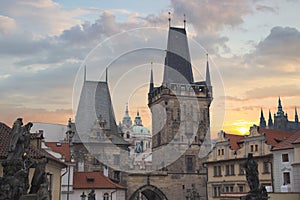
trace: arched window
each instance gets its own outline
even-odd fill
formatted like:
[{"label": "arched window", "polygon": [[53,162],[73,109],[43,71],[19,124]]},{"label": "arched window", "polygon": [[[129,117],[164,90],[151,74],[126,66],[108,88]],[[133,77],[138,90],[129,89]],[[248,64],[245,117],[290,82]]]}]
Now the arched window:
[{"label": "arched window", "polygon": [[109,200],[109,194],[107,193],[106,192],[103,196],[103,200]]}]

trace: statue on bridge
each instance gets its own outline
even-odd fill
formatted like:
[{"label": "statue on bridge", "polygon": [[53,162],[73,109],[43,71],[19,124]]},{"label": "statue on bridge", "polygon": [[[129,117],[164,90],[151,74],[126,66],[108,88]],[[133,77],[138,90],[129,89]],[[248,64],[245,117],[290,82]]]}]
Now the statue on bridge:
[{"label": "statue on bridge", "polygon": [[[47,178],[45,172],[45,160],[39,161],[32,159],[28,157],[29,153],[30,141],[30,129],[34,125],[30,122],[23,126],[23,122],[22,118],[18,118],[14,123],[10,133],[10,139],[8,145],[8,154],[6,160],[2,161],[3,171],[3,177],[0,177],[0,200],[5,200],[28,199],[27,194],[29,187],[29,168],[36,168],[34,177],[39,177],[32,180],[31,188],[33,196],[31,194],[30,199],[42,200],[48,200],[47,196],[49,196],[48,191]],[[46,195],[36,195],[41,192],[41,188],[46,188]]]},{"label": "statue on bridge", "polygon": [[244,165],[246,172],[246,177],[250,190],[247,195],[243,198],[241,199],[250,200],[266,200],[268,199],[268,195],[265,187],[263,186],[260,187],[259,182],[259,178],[258,165],[255,159],[254,158],[252,153],[248,153],[248,158],[245,164]]}]

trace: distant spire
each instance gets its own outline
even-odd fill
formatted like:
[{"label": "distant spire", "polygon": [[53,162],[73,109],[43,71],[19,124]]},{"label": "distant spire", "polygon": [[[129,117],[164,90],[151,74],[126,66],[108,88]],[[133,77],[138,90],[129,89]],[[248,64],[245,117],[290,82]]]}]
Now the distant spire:
[{"label": "distant spire", "polygon": [[183,19],[184,25],[184,29],[186,29],[186,15],[184,13],[184,21]]},{"label": "distant spire", "polygon": [[266,122],[264,117],[262,108],[261,109],[260,123],[260,127],[262,128],[266,128]]},{"label": "distant spire", "polygon": [[295,122],[298,123],[299,121],[298,117],[297,108],[295,106]]},{"label": "distant spire", "polygon": [[211,86],[210,73],[209,68],[208,53],[205,55],[207,56],[207,60],[206,73],[206,82],[207,86]]},{"label": "distant spire", "polygon": [[277,115],[280,116],[284,116],[284,113],[282,109],[281,100],[279,95],[278,104],[278,108]]},{"label": "distant spire", "polygon": [[125,114],[123,118],[122,123],[123,125],[127,125],[128,127],[132,125],[132,121],[130,115],[129,117],[128,103],[126,103],[125,112]]},{"label": "distant spire", "polygon": [[153,76],[153,72],[152,67],[153,63],[151,61],[151,67],[150,78],[150,82],[149,93],[152,92],[152,91],[154,88]]},{"label": "distant spire", "polygon": [[269,111],[269,115],[268,124],[268,128],[271,129],[273,128],[273,123],[272,116],[270,110]]},{"label": "distant spire", "polygon": [[84,67],[84,82],[86,82],[86,64]]},{"label": "distant spire", "polygon": [[168,19],[169,23],[169,27],[171,27],[171,12],[168,12],[169,18]]},{"label": "distant spire", "polygon": [[126,103],[125,114],[127,114],[127,116],[129,112],[128,107],[128,103]]}]

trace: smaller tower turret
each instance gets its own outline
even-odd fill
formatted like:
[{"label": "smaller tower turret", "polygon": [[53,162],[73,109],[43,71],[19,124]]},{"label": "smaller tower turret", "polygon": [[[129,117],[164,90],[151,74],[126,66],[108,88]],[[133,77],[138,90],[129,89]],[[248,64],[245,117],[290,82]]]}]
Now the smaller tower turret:
[{"label": "smaller tower turret", "polygon": [[297,108],[295,106],[295,123],[299,123],[298,115],[297,112]]},{"label": "smaller tower turret", "polygon": [[150,79],[149,93],[151,93],[154,88],[153,75],[152,64],[153,64],[151,61],[151,66]]},{"label": "smaller tower turret", "polygon": [[260,123],[260,127],[262,128],[266,128],[266,122],[264,117],[262,108],[261,109]]},{"label": "smaller tower turret", "polygon": [[270,110],[269,111],[269,115],[268,124],[268,128],[271,129],[273,128],[273,123],[272,116]]}]

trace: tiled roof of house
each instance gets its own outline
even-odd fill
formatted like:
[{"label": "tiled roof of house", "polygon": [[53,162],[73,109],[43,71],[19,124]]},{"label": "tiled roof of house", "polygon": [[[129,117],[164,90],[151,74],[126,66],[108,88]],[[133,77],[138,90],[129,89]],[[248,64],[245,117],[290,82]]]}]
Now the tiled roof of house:
[{"label": "tiled roof of house", "polygon": [[[298,137],[293,143],[294,144],[300,143],[300,137]],[[296,133],[300,136],[300,129],[295,132]]]},{"label": "tiled roof of house", "polygon": [[244,137],[245,136],[231,134],[225,133],[225,138],[228,138],[230,143],[230,147],[232,150],[236,150],[240,149],[240,147],[238,143],[242,141]]},{"label": "tiled roof of house", "polygon": [[120,185],[115,183],[105,176],[100,172],[74,172],[73,179],[73,188],[76,189],[126,189],[126,188]]},{"label": "tiled roof of house", "polygon": [[281,142],[276,145],[272,150],[276,150],[293,149],[294,147],[293,143],[299,143],[300,141],[300,131],[298,131],[294,133],[290,136],[285,139]]},{"label": "tiled roof of house", "polygon": [[[9,142],[11,137],[11,128],[9,127],[5,124],[0,122],[0,159],[6,159],[8,155]],[[39,149],[32,145],[30,145],[29,150],[29,157],[35,159],[47,158],[55,161],[60,163],[61,164],[66,165],[60,161],[50,154],[44,150],[43,149]]]},{"label": "tiled roof of house", "polygon": [[292,132],[288,132],[280,130],[268,129],[260,128],[259,131],[260,134],[265,134],[266,138],[266,141],[268,145],[275,146],[280,142],[286,139],[292,135],[294,134]]},{"label": "tiled roof of house", "polygon": [[53,151],[60,154],[64,157],[66,161],[70,161],[70,147],[68,142],[45,142],[45,145],[51,149]]}]

